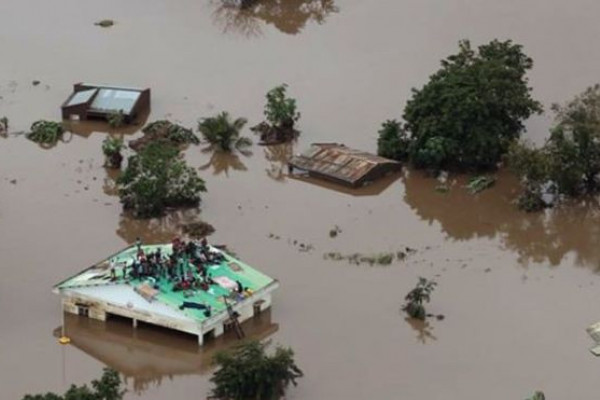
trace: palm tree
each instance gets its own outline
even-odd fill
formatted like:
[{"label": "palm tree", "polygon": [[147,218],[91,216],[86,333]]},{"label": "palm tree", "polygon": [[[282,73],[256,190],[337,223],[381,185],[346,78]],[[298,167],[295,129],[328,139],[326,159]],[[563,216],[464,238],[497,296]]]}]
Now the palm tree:
[{"label": "palm tree", "polygon": [[210,144],[209,149],[212,149],[226,152],[230,152],[236,149],[241,151],[252,144],[252,141],[246,137],[240,136],[240,132],[243,127],[247,123],[247,119],[243,118],[238,118],[232,121],[229,114],[224,111],[213,117],[205,118],[199,120],[198,129],[206,142]]}]

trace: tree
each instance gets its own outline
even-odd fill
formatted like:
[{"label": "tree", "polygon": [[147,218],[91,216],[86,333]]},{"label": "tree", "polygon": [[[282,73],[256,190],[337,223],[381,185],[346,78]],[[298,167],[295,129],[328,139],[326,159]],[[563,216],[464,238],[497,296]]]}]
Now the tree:
[{"label": "tree", "polygon": [[496,40],[481,46],[476,51],[471,48],[470,41],[459,41],[459,52],[443,60],[441,69],[431,76],[429,82],[419,90],[413,89],[412,98],[407,102],[403,115],[405,122],[404,129],[410,133],[409,157],[414,166],[439,170],[443,168],[476,169],[494,168],[508,150],[510,143],[519,137],[524,128],[523,121],[535,112],[541,112],[541,104],[531,98],[531,90],[527,85],[526,72],[532,68],[534,62],[522,52],[522,46],[513,43],[509,40],[503,42]]},{"label": "tree", "polygon": [[259,124],[250,129],[259,133],[261,142],[265,144],[277,144],[290,141],[298,137],[299,132],[293,127],[300,117],[300,113],[297,111],[296,100],[292,98],[287,97],[286,92],[287,88],[287,84],[282,84],[270,90],[266,95],[267,101],[264,111],[266,121]]},{"label": "tree", "polygon": [[238,118],[232,121],[229,114],[224,111],[215,116],[201,119],[198,125],[198,129],[206,142],[210,143],[210,148],[225,152],[230,152],[236,149],[240,150],[250,146],[252,142],[249,138],[240,136],[240,132],[247,122],[246,118]]},{"label": "tree", "polygon": [[21,400],[121,400],[125,392],[122,387],[122,382],[118,372],[111,369],[104,368],[102,377],[98,380],[93,380],[91,383],[92,389],[86,385],[80,386],[72,385],[63,396],[58,395],[50,392],[43,395],[27,395]]},{"label": "tree", "polygon": [[508,163],[522,181],[523,191],[519,200],[519,205],[529,211],[533,211],[541,207],[530,207],[529,199],[535,204],[539,204],[543,193],[552,194],[557,200],[560,196],[573,197],[597,193],[600,189],[600,106],[600,85],[593,85],[564,106],[554,105],[553,109],[556,113],[556,124],[544,145],[539,149],[522,142],[512,146],[508,156]]},{"label": "tree", "polygon": [[377,143],[378,147],[378,155],[388,158],[401,161],[408,159],[408,152],[410,141],[406,132],[399,121],[395,120],[388,120],[383,123],[381,128],[378,132],[379,136]]},{"label": "tree", "polygon": [[106,158],[105,165],[110,168],[120,168],[122,163],[123,157],[121,151],[124,147],[122,138],[107,136],[102,143],[102,151]]},{"label": "tree", "polygon": [[405,296],[406,303],[403,307],[410,317],[421,320],[425,320],[426,312],[423,303],[430,301],[430,296],[437,283],[419,276],[419,280],[415,288],[414,288]]},{"label": "tree", "polygon": [[161,142],[175,146],[179,148],[183,148],[190,144],[199,144],[199,138],[194,134],[192,130],[166,120],[160,120],[147,124],[141,131],[145,134],[140,138],[129,142],[129,146],[135,151],[139,151],[145,146],[152,142]]},{"label": "tree", "polygon": [[545,400],[545,396],[543,392],[539,391],[536,391],[533,396],[527,399],[528,400]]},{"label": "tree", "polygon": [[291,382],[296,387],[296,379],[303,376],[302,371],[295,364],[293,351],[288,348],[277,347],[273,355],[267,355],[265,351],[266,345],[255,341],[249,341],[235,347],[232,351],[219,353],[215,356],[215,362],[218,368],[210,379],[215,386],[212,391],[211,398],[226,400],[275,400],[281,397]]},{"label": "tree", "polygon": [[171,145],[159,142],[147,144],[138,154],[129,157],[127,167],[123,173],[117,180],[119,196],[124,208],[132,210],[135,216],[144,218],[162,215],[166,207],[181,207],[197,205],[200,200],[200,192],[206,191],[204,182],[193,168],[189,167],[180,156],[177,148]]}]

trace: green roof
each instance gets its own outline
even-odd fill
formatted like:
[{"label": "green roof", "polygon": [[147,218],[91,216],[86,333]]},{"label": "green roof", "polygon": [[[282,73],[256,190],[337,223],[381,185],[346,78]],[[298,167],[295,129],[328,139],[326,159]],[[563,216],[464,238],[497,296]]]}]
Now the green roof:
[{"label": "green roof", "polygon": [[[137,246],[130,246],[55,286],[57,290],[95,287],[100,290],[103,286],[128,285],[135,289],[147,282],[148,278],[135,279],[123,276],[122,269],[123,264],[130,270],[137,253]],[[243,299],[237,297],[228,289],[217,284],[210,285],[207,291],[200,289],[193,289],[182,291],[173,291],[174,282],[166,277],[159,277],[156,282],[158,289],[158,294],[153,299],[199,322],[207,319],[202,310],[187,308],[183,311],[178,308],[184,301],[199,303],[212,306],[213,315],[226,310],[226,306],[222,296],[227,296],[227,301],[232,305]],[[239,282],[246,288],[256,292],[272,284],[275,280],[217,248],[210,246],[211,251],[223,254],[224,260],[216,264],[206,266],[210,275],[214,280],[223,277]],[[153,252],[160,248],[162,254],[167,256],[172,253],[172,244],[160,244],[158,245],[143,245],[142,248],[146,254]],[[190,263],[184,266],[187,274],[189,270],[195,277],[199,277],[197,270]],[[111,278],[110,264],[111,260],[116,264],[117,280]]]}]

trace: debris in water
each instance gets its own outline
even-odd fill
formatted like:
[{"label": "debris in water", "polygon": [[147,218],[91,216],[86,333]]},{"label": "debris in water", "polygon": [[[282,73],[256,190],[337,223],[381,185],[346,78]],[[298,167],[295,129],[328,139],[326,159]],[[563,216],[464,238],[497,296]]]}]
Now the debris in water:
[{"label": "debris in water", "polygon": [[33,86],[37,86],[42,82],[38,80],[37,80],[33,80],[32,83]]},{"label": "debris in water", "polygon": [[439,193],[446,193],[449,191],[449,187],[445,184],[442,184],[435,186],[435,191]]},{"label": "debris in water", "polygon": [[7,117],[4,117],[0,118],[0,136],[6,137],[8,133],[8,131],[9,121]]},{"label": "debris in water", "polygon": [[476,176],[470,179],[466,187],[471,194],[476,194],[480,192],[493,186],[496,182],[496,178],[488,176],[480,175],[482,176]]},{"label": "debris in water", "polygon": [[106,28],[113,26],[116,23],[112,20],[108,19],[104,19],[94,23],[94,25]]},{"label": "debris in water", "polygon": [[338,227],[340,226],[335,225],[335,227],[329,231],[329,235],[332,239],[333,238],[337,237],[338,234],[342,232],[342,230]]},{"label": "debris in water", "polygon": [[203,221],[196,221],[198,222],[193,222],[181,225],[182,232],[188,236],[193,239],[200,239],[210,235],[215,232],[215,228],[210,224]]},{"label": "debris in water", "polygon": [[17,179],[12,179],[11,181],[10,179],[10,183],[14,185],[18,184],[17,183]]},{"label": "debris in water", "polygon": [[397,257],[397,253],[391,252],[387,252],[375,254],[367,255],[360,253],[355,253],[347,255],[344,255],[338,252],[328,252],[323,255],[324,259],[329,260],[340,261],[345,260],[354,265],[368,264],[371,266],[377,265],[384,266],[390,265],[396,259],[400,260],[402,259]]}]

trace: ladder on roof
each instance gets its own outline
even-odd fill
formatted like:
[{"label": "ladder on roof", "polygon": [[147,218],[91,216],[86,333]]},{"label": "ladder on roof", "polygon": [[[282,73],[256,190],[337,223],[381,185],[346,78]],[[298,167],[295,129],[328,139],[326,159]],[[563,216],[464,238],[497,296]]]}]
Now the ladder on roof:
[{"label": "ladder on roof", "polygon": [[227,311],[234,330],[238,339],[241,339],[245,337],[245,334],[238,319],[239,314],[233,310],[232,306],[228,302],[226,296],[223,296]]}]

